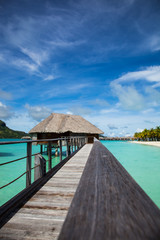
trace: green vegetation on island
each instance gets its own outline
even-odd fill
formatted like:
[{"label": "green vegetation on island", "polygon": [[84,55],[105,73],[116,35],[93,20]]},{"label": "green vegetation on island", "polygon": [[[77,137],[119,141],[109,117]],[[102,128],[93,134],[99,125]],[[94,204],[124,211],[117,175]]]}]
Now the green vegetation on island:
[{"label": "green vegetation on island", "polygon": [[12,138],[19,139],[23,137],[24,136],[28,136],[28,134],[22,131],[16,131],[11,129],[6,126],[5,121],[4,123],[1,119],[0,122],[0,138]]},{"label": "green vegetation on island", "polygon": [[136,132],[134,135],[134,137],[138,139],[138,140],[151,141],[160,141],[160,126],[158,126],[154,129],[155,128],[148,129],[150,130],[146,129],[145,129],[141,132]]}]

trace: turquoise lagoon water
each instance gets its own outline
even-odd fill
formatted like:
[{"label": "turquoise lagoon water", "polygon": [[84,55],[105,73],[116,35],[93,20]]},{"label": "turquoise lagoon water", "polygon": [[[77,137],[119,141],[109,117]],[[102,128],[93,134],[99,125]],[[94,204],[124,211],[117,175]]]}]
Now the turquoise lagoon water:
[{"label": "turquoise lagoon water", "polygon": [[[26,158],[19,161],[12,163],[0,166],[0,187],[5,185],[13,180],[18,177],[26,171]],[[3,163],[11,161],[26,156],[27,144],[25,143],[19,143],[21,144],[16,144],[0,145],[0,163]],[[0,206],[2,205],[10,199],[21,191],[26,187],[26,175],[25,175],[20,178],[20,179],[4,188],[0,189]],[[32,154],[34,154],[40,152],[40,146],[38,145],[32,145]],[[54,157],[52,160],[52,167],[58,164],[60,160],[59,157]],[[0,139],[0,142],[5,141],[16,141],[19,139]],[[32,170],[32,183],[34,180],[34,170]],[[34,157],[32,157],[32,167],[34,167]],[[63,160],[65,157],[65,147],[63,147],[64,154],[63,156]],[[43,155],[46,160],[48,160],[48,157],[46,153],[45,155]],[[48,168],[48,163],[46,165]]]},{"label": "turquoise lagoon water", "polygon": [[[160,208],[160,148],[151,146],[147,146],[136,144],[131,142],[119,141],[101,141],[108,149],[114,155],[130,174],[150,197],[154,201],[156,205]],[[14,179],[26,171],[26,158],[17,162],[8,164],[6,165],[0,166],[0,187],[6,184]],[[26,152],[27,144],[21,143],[22,144],[4,145],[0,145],[0,163],[8,162],[9,161],[26,156]],[[20,179],[6,187],[0,190],[0,205],[2,205],[7,201],[25,188],[26,180],[25,175]],[[40,152],[39,145],[32,145],[33,153]],[[59,157],[52,159],[52,166],[56,165],[59,161]],[[32,182],[33,180],[33,171],[32,173]],[[47,159],[47,155],[43,156],[48,160]],[[0,141],[4,141],[4,139],[0,139]],[[65,153],[63,157],[65,159]],[[32,165],[33,168],[33,162]]]},{"label": "turquoise lagoon water", "polygon": [[136,181],[142,188],[150,197],[159,208],[160,208],[160,148],[152,146],[137,144],[133,142],[117,141],[101,141],[103,145],[107,147],[110,152],[116,157],[123,166]]}]

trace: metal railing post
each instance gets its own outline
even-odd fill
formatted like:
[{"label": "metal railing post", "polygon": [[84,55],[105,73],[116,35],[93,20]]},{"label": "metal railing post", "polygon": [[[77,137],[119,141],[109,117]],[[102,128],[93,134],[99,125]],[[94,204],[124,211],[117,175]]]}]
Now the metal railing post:
[{"label": "metal railing post", "polygon": [[79,138],[77,136],[77,150],[79,150]]},{"label": "metal railing post", "polygon": [[41,143],[40,148],[40,152],[42,155],[43,151],[43,145]]},{"label": "metal railing post", "polygon": [[59,142],[60,146],[60,161],[62,161],[62,140],[60,138]]},{"label": "metal railing post", "polygon": [[67,158],[69,154],[68,151],[68,141],[66,137],[66,156]]},{"label": "metal railing post", "polygon": [[71,138],[71,150],[73,154],[73,138]]},{"label": "metal railing post", "polygon": [[26,187],[30,186],[31,184],[31,162],[32,148],[32,142],[28,142],[27,145],[27,156],[26,171],[27,171],[26,176]]},{"label": "metal railing post", "polygon": [[51,154],[52,156],[51,151],[51,142],[48,142],[48,170],[51,170],[52,166],[52,157]]}]

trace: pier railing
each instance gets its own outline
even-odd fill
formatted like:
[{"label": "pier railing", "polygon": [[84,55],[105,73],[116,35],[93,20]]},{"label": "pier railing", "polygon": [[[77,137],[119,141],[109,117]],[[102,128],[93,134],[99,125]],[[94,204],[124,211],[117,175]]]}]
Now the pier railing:
[{"label": "pier railing", "polygon": [[[20,207],[37,191],[47,182],[49,178],[53,176],[82,146],[86,143],[86,137],[64,137],[62,138],[49,139],[35,140],[28,140],[0,142],[0,145],[19,144],[27,144],[26,151],[26,155],[20,158],[15,159],[7,162],[0,163],[0,167],[26,159],[26,168],[24,172],[11,181],[10,181],[2,186],[0,186],[0,191],[5,188],[12,184],[21,178],[25,176],[26,188],[23,190],[0,207],[0,218],[1,222],[0,226],[4,224],[7,220],[7,216],[9,216],[11,212],[15,211]],[[39,152],[33,153],[32,148],[33,144],[41,146]],[[59,163],[56,166],[54,162],[55,156]]]},{"label": "pier railing", "polygon": [[103,239],[111,240],[115,239],[120,240],[125,239],[150,240],[148,239],[160,240],[160,211],[158,208],[118,161],[108,150],[107,148],[98,141],[95,141],[90,154],[71,205],[60,234],[58,240],[78,239],[79,240],[105,240]]}]

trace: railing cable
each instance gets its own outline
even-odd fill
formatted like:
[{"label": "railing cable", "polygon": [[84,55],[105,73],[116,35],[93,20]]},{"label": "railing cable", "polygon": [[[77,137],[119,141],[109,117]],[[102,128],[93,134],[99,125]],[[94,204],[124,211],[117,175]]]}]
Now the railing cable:
[{"label": "railing cable", "polygon": [[[15,160],[13,160],[8,162],[2,163],[0,165],[1,166],[12,163],[17,161],[22,160],[28,157],[26,156]],[[38,153],[34,154],[30,155],[33,156],[40,154]]]},{"label": "railing cable", "polygon": [[15,179],[7,184],[1,187],[0,188],[0,189],[4,189],[2,188],[6,187],[14,182],[20,178],[28,172],[27,170],[26,172],[25,172]]}]

